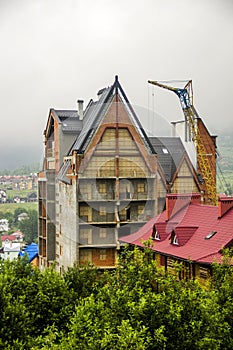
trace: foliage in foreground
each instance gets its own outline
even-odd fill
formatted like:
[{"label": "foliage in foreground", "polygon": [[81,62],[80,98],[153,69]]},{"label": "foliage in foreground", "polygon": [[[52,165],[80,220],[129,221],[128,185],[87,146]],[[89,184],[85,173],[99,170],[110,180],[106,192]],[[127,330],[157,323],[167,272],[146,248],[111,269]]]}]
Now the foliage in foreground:
[{"label": "foliage in foreground", "polygon": [[233,349],[233,302],[233,270],[227,260],[222,266],[214,265],[214,273],[208,288],[203,289],[197,281],[178,281],[179,266],[175,274],[164,273],[151,258],[148,248],[142,252],[137,249],[131,250],[126,249],[121,255],[118,268],[114,271],[101,274],[91,266],[80,269],[76,266],[69,269],[62,278],[52,267],[41,273],[38,269],[34,269],[24,260],[20,262],[1,262],[0,269],[0,303],[1,307],[0,332],[0,349],[30,349],[35,350],[62,349],[66,350],[77,349],[139,349]]}]

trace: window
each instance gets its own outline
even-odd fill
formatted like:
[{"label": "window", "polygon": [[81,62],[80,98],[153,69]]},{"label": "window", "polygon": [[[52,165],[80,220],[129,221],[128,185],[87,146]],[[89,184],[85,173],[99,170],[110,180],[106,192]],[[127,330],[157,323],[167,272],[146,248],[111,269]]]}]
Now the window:
[{"label": "window", "polygon": [[176,235],[175,235],[172,243],[176,245],[178,245],[178,239]]},{"label": "window", "polygon": [[107,256],[106,251],[106,249],[101,249],[100,252],[100,260],[103,260],[101,261],[106,260]]},{"label": "window", "polygon": [[160,240],[160,236],[156,229],[155,223],[153,226],[152,234],[152,238],[156,240]]},{"label": "window", "polygon": [[145,191],[145,183],[138,183],[137,186],[137,192],[140,193],[144,193]]},{"label": "window", "polygon": [[80,216],[87,216],[88,214],[88,207],[86,206],[80,206]]},{"label": "window", "polygon": [[88,206],[80,206],[80,219],[84,221],[88,222],[91,216],[91,211],[89,214],[89,209],[92,209]]},{"label": "window", "polygon": [[217,232],[218,231],[212,231],[204,238],[207,240],[214,236]]},{"label": "window", "polygon": [[104,206],[100,206],[99,211],[99,215],[101,216],[105,216],[106,214],[106,207]]},{"label": "window", "polygon": [[55,169],[55,162],[53,161],[48,161],[48,169]]},{"label": "window", "polygon": [[92,262],[92,252],[91,250],[81,249],[80,252],[80,261],[87,262]]},{"label": "window", "polygon": [[138,215],[140,215],[144,214],[144,206],[143,205],[139,205],[138,208]]},{"label": "window", "polygon": [[129,206],[127,209],[126,207],[126,219],[128,222],[131,218],[131,211]]},{"label": "window", "polygon": [[165,148],[162,149],[162,150],[164,154],[168,154],[169,153],[167,149]]},{"label": "window", "polygon": [[100,183],[99,186],[99,193],[106,193],[106,184],[104,183]]},{"label": "window", "polygon": [[200,278],[205,279],[207,279],[209,275],[209,273],[208,268],[200,266],[199,270],[199,274]]},{"label": "window", "polygon": [[91,229],[84,228],[80,229],[80,243],[83,244],[92,244],[92,229]]},{"label": "window", "polygon": [[100,228],[99,231],[99,238],[106,238],[107,235],[106,228]]},{"label": "window", "polygon": [[167,257],[167,267],[169,268],[173,268],[174,267],[173,264],[174,262],[172,258],[171,257]]},{"label": "window", "polygon": [[80,232],[80,239],[87,239],[88,238],[89,230],[90,229],[81,229]]},{"label": "window", "polygon": [[170,243],[176,245],[180,244],[178,243],[178,239],[174,230],[173,229],[170,237]]}]

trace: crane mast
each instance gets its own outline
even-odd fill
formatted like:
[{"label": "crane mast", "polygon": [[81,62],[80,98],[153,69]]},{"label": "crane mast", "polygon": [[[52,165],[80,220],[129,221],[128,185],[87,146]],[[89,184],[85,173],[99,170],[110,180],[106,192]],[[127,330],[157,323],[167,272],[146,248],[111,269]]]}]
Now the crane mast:
[{"label": "crane mast", "polygon": [[217,196],[216,189],[216,170],[213,169],[213,165],[211,159],[211,155],[207,152],[205,144],[198,125],[198,121],[201,121],[193,105],[192,80],[188,81],[184,88],[177,88],[163,84],[157,81],[148,80],[148,83],[152,84],[157,86],[174,92],[179,98],[184,115],[186,121],[190,130],[192,139],[196,147],[197,157],[197,163],[200,174],[204,182],[206,188],[208,203],[216,205]]}]

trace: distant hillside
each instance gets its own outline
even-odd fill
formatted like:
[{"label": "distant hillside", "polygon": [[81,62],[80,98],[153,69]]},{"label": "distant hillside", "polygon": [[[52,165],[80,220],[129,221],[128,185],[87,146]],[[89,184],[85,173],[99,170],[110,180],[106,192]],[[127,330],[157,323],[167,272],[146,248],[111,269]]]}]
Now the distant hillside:
[{"label": "distant hillside", "polygon": [[0,170],[0,176],[5,175],[29,175],[33,173],[37,173],[38,172],[40,167],[40,162],[29,165],[24,165],[20,167],[16,168],[12,170],[6,169]]},{"label": "distant hillside", "polygon": [[233,137],[229,136],[221,136],[217,138],[218,142],[219,160],[219,162],[221,168],[224,173],[233,172]]},{"label": "distant hillside", "polygon": [[218,178],[217,176],[218,191],[219,193],[232,194],[233,194],[233,151],[232,153],[233,147],[233,138],[229,136],[219,136],[217,140],[218,150],[219,155],[217,164],[218,164],[217,170]]}]

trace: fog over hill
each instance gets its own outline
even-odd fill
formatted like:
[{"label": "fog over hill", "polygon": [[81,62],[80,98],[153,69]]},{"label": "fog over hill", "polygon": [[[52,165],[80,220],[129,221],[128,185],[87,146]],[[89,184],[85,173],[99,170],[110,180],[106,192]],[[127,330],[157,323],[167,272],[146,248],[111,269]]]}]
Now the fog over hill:
[{"label": "fog over hill", "polygon": [[2,171],[6,169],[11,170],[24,166],[29,166],[33,164],[38,163],[42,164],[43,158],[43,153],[42,149],[43,148],[38,145],[36,145],[32,147],[25,147],[23,144],[22,146],[18,146],[17,149],[9,148],[6,147],[0,154],[0,171]]}]

